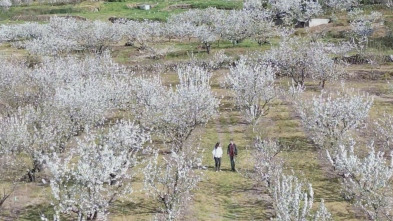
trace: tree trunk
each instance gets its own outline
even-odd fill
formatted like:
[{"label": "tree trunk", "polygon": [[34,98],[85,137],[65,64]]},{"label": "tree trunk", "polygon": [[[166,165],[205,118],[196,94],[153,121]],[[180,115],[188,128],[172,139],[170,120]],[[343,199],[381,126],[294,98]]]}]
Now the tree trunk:
[{"label": "tree trunk", "polygon": [[35,170],[33,169],[29,170],[28,170],[27,174],[29,179],[29,182],[35,182]]},{"label": "tree trunk", "polygon": [[3,192],[4,190],[3,195],[0,199],[0,208],[4,203],[14,191],[16,186],[17,185],[14,185],[11,190],[7,193],[6,192],[4,188]]},{"label": "tree trunk", "polygon": [[97,215],[98,213],[96,210],[93,214],[89,214],[91,215],[86,219],[89,220],[96,220],[97,219]]},{"label": "tree trunk", "polygon": [[115,185],[116,184],[116,180],[115,177],[116,179],[116,174],[112,173],[110,175],[111,179],[110,177],[111,182],[110,180],[110,185]]},{"label": "tree trunk", "polygon": [[207,50],[207,54],[210,54],[210,49],[211,45],[209,44],[205,44],[206,50]]},{"label": "tree trunk", "polygon": [[36,173],[41,171],[42,169],[42,163],[37,160],[34,160],[33,164],[33,168],[27,171],[27,175],[29,179],[29,182],[35,182],[36,180]]}]

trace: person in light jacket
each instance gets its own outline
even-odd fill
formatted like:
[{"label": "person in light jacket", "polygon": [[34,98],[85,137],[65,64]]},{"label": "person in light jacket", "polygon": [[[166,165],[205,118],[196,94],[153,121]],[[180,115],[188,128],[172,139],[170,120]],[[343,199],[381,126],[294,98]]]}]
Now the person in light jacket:
[{"label": "person in light jacket", "polygon": [[222,147],[220,146],[220,142],[217,142],[212,152],[215,162],[215,171],[217,172],[222,170],[220,170],[221,164],[221,160],[223,153]]}]

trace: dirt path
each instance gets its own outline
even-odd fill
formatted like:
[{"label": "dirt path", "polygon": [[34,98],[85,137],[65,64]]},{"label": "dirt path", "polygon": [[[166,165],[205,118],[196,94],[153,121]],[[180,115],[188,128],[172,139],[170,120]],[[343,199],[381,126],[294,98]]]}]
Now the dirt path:
[{"label": "dirt path", "polygon": [[[267,220],[271,218],[272,210],[266,190],[256,189],[253,181],[243,175],[253,167],[250,159],[253,151],[246,147],[251,143],[251,138],[247,131],[247,126],[243,122],[241,114],[237,111],[229,109],[232,105],[229,97],[224,97],[220,117],[209,123],[201,135],[203,148],[205,148],[204,165],[208,165],[208,170],[205,174],[205,179],[200,183],[199,188],[196,192],[190,220]],[[294,172],[300,178],[312,183],[315,194],[315,206],[317,207],[321,198],[325,199],[326,205],[336,220],[357,220],[350,204],[343,200],[340,194],[340,184],[338,179],[333,179],[327,176],[317,151],[304,133],[298,117],[294,115],[293,107],[287,102],[277,100],[273,105],[270,114],[261,122],[260,129],[264,138],[277,138],[290,148],[281,154],[285,161],[288,173]],[[219,140],[224,148],[224,153],[231,137],[239,147],[239,155],[237,163],[238,173],[233,173],[229,171],[230,166],[229,159],[224,155],[222,163],[223,172],[214,173],[214,162],[211,155],[211,150],[214,144]],[[229,92],[220,89],[220,93],[224,94]]]},{"label": "dirt path", "polygon": [[[206,171],[204,180],[200,183],[199,188],[196,192],[192,212],[191,220],[266,220],[265,211],[265,203],[258,198],[258,194],[254,194],[259,191],[254,188],[254,184],[251,180],[246,178],[242,173],[247,167],[247,158],[250,158],[250,153],[245,150],[242,142],[237,142],[239,149],[239,157],[236,165],[240,172],[236,173],[230,171],[230,165],[228,157],[224,155],[222,160],[222,172],[214,172],[214,162],[211,155],[211,145],[206,148],[204,161],[204,165],[208,165],[208,170]],[[215,128],[208,128],[205,133],[213,137],[219,137],[220,132],[217,132]],[[231,137],[230,132],[221,134],[224,143],[224,147]],[[233,137],[239,137],[240,134],[233,133]]]},{"label": "dirt path", "polygon": [[[231,110],[230,97],[225,97],[222,101],[220,116],[208,124],[201,135],[202,141],[201,145],[204,149],[204,165],[208,166],[204,179],[199,185],[199,189],[195,193],[194,203],[191,208],[189,220],[268,220],[271,215],[268,209],[270,206],[267,200],[266,194],[261,189],[256,189],[253,181],[245,176],[245,173],[252,168],[251,155],[249,148],[250,140],[246,131],[248,125],[242,124],[242,118],[239,112]],[[236,167],[240,172],[236,173],[230,171],[230,162],[226,152],[226,148],[231,138],[234,140],[238,147],[239,154],[237,160]],[[219,140],[223,148],[224,154],[222,160],[221,172],[214,172],[214,161],[211,152],[214,145]],[[217,89],[218,93],[223,92],[222,89]]]}]

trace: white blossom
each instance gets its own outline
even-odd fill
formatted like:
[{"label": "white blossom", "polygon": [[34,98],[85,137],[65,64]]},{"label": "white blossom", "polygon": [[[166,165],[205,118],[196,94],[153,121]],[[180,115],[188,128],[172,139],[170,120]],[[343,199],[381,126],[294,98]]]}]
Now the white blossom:
[{"label": "white blossom", "polygon": [[269,0],[272,10],[278,18],[282,18],[288,23],[293,21],[300,22],[307,22],[313,17],[322,13],[322,8],[318,1],[308,0]]},{"label": "white blossom", "polygon": [[21,63],[0,62],[3,68],[0,72],[0,77],[4,86],[0,92],[0,100],[6,104],[6,110],[0,124],[1,150],[13,155],[21,153],[27,154],[33,165],[22,166],[29,169],[29,177],[31,181],[35,180],[34,173],[40,171],[42,165],[37,161],[43,153],[58,151],[64,151],[66,145],[70,139],[83,129],[86,125],[92,127],[104,122],[108,117],[108,113],[128,106],[131,100],[128,91],[131,93],[129,79],[133,75],[123,75],[126,71],[121,67],[113,63],[106,53],[101,56],[78,59],[71,57],[60,59],[44,59],[43,63],[30,68]]},{"label": "white blossom", "polygon": [[197,126],[205,124],[218,113],[219,100],[215,97],[210,85],[211,74],[202,68],[193,66],[187,66],[178,69],[178,75],[180,82],[175,88],[171,87],[167,88],[167,92],[163,94],[159,93],[155,93],[158,97],[154,98],[150,98],[151,104],[149,108],[151,114],[148,121],[145,121],[149,128],[154,128],[158,133],[162,135],[165,140],[174,142],[177,147],[181,149],[184,141],[189,137],[191,133]]},{"label": "white blossom", "polygon": [[131,189],[129,185],[133,168],[137,164],[137,159],[135,153],[142,149],[142,145],[151,138],[132,123],[123,121],[112,127],[107,135],[93,134],[90,130],[86,130],[87,134],[84,139],[78,139],[76,147],[67,153],[65,157],[61,157],[56,153],[44,156],[43,159],[51,173],[50,184],[53,196],[53,202],[56,214],[67,213],[75,213],[79,220],[88,220],[100,218],[105,220],[108,213],[108,207],[118,196],[130,193]]},{"label": "white blossom", "polygon": [[197,147],[188,147],[187,149],[180,152],[172,151],[172,153],[163,157],[163,162],[159,164],[158,161],[158,155],[156,154],[144,170],[145,178],[145,187],[148,194],[156,198],[160,204],[161,214],[157,214],[157,218],[160,220],[176,220],[181,219],[184,214],[184,211],[187,207],[189,202],[192,198],[192,192],[197,186],[202,177],[202,172],[194,168],[194,166],[200,164],[201,160],[199,151],[201,150]]},{"label": "white blossom", "polygon": [[34,22],[27,22],[22,24],[6,25],[1,25],[0,28],[0,41],[10,41],[25,40],[29,39],[42,37],[42,35],[47,32],[45,31],[49,28],[47,24],[41,24]]},{"label": "white blossom", "polygon": [[324,3],[328,6],[336,10],[343,11],[351,9],[358,6],[360,3],[360,1],[358,0],[328,0]]},{"label": "white blossom", "polygon": [[317,211],[314,216],[314,221],[333,221],[333,218],[331,214],[327,209],[325,206],[324,201],[322,198],[321,201],[319,205],[319,207]]},{"label": "white blossom", "polygon": [[257,138],[254,145],[256,153],[252,155],[255,161],[254,168],[256,175],[251,176],[259,183],[264,182],[270,188],[272,183],[277,177],[281,176],[283,167],[283,162],[277,155],[281,152],[282,148],[277,142],[271,141],[262,140],[259,138]]},{"label": "white blossom", "polygon": [[23,62],[17,61],[10,61],[5,59],[0,61],[0,102],[6,106],[4,114],[10,113],[27,104],[35,105],[38,103],[42,102],[44,98],[37,88],[39,88],[39,84],[35,79],[34,75],[30,69]]},{"label": "white blossom", "polygon": [[257,10],[255,11],[246,11],[251,14],[249,14],[251,21],[248,28],[249,30],[250,37],[253,39],[260,45],[267,43],[268,39],[277,35],[277,31],[275,30],[275,26],[271,17],[271,12],[266,10]]},{"label": "white blossom", "polygon": [[127,41],[127,44],[136,46],[141,49],[145,49],[150,38],[147,31],[147,26],[150,24],[146,21],[142,22],[133,21],[129,21],[123,22],[125,21],[120,21],[119,24],[120,29],[122,30],[123,34]]},{"label": "white blossom", "polygon": [[194,29],[193,37],[197,38],[203,44],[206,49],[208,54],[210,53],[211,44],[217,40],[218,40],[218,38],[215,33],[211,30],[210,30],[208,26],[204,25],[200,26],[199,26]]},{"label": "white blossom", "polygon": [[264,56],[266,60],[271,61],[274,66],[278,68],[279,73],[284,76],[290,77],[295,82],[295,86],[299,85],[303,87],[306,79],[311,78],[319,81],[320,85],[324,87],[326,81],[331,80],[337,80],[345,72],[343,64],[337,63],[331,58],[330,54],[332,46],[324,44],[320,42],[309,42],[308,40],[295,37],[293,38],[284,37],[284,38],[279,47],[272,49]]},{"label": "white blossom", "polygon": [[17,109],[19,110],[11,116],[3,118],[0,127],[0,134],[1,140],[0,145],[1,152],[10,156],[16,156],[21,153],[26,155],[30,162],[26,165],[21,165],[23,169],[28,170],[29,181],[35,181],[35,173],[40,172],[42,168],[42,165],[39,161],[42,154],[63,149],[65,144],[75,133],[72,122],[62,114],[61,110],[57,110],[52,107],[48,107],[37,108],[29,106]]},{"label": "white blossom", "polygon": [[382,116],[382,117],[377,119],[374,123],[374,124],[376,128],[375,132],[378,139],[379,138],[383,143],[383,147],[391,151],[393,143],[393,116],[385,112]]},{"label": "white blossom", "polygon": [[311,78],[318,80],[321,87],[324,88],[326,81],[334,81],[341,77],[346,73],[344,64],[334,61],[331,57],[328,50],[324,44],[320,42],[315,43],[311,44],[308,53],[308,59],[310,67],[311,74]]},{"label": "white blossom", "polygon": [[24,41],[22,44],[30,53],[42,55],[59,55],[73,51],[80,50],[91,50],[95,52],[101,53],[110,46],[120,41],[122,37],[122,32],[117,24],[112,24],[99,21],[83,21],[70,18],[53,17],[50,20],[49,24],[43,24],[31,23],[7,26],[3,26],[0,30],[0,39],[5,41],[18,40]]},{"label": "white blossom", "polygon": [[389,8],[393,7],[393,1],[391,0],[386,0],[385,3],[385,5]]},{"label": "white blossom", "polygon": [[272,186],[271,191],[273,198],[273,206],[276,213],[274,220],[280,221],[283,220],[287,221],[292,220],[309,220],[307,219],[312,216],[311,211],[313,203],[314,193],[311,184],[308,184],[308,191],[304,190],[304,184],[299,181],[297,177],[289,175],[283,175],[275,179]]},{"label": "white blossom", "polygon": [[4,10],[8,10],[12,5],[12,2],[9,0],[0,0],[0,9]]},{"label": "white blossom", "polygon": [[231,41],[234,45],[239,43],[243,40],[250,36],[251,32],[251,19],[249,14],[247,11],[239,10],[231,10],[221,15],[221,19],[218,19],[215,29],[218,34],[224,39]]},{"label": "white blossom", "polygon": [[297,109],[300,115],[302,122],[310,137],[320,148],[325,148],[329,149],[334,147],[346,139],[350,132],[360,127],[364,124],[373,103],[373,98],[366,94],[361,94],[360,92],[354,93],[354,90],[348,89],[342,89],[328,95],[324,90],[319,96],[312,96],[314,98],[295,101]]},{"label": "white blossom", "polygon": [[368,41],[369,37],[373,34],[376,28],[379,24],[383,24],[383,17],[381,13],[373,11],[368,15],[364,14],[364,11],[360,9],[356,9],[356,10],[351,11],[348,15],[351,21],[350,24],[351,30],[354,36],[352,38],[354,42],[358,47],[358,49],[362,54],[368,45]]},{"label": "white blossom", "polygon": [[255,10],[255,11],[259,10],[263,10],[268,3],[270,1],[266,0],[245,0],[243,4],[243,9],[251,11]]},{"label": "white blossom", "polygon": [[369,146],[368,156],[361,158],[355,154],[355,143],[353,142],[347,146],[341,144],[337,153],[335,156],[336,160],[332,162],[336,169],[343,177],[343,187],[346,198],[352,202],[356,206],[365,212],[369,219],[374,220],[389,220],[393,218],[389,212],[393,202],[393,198],[391,182],[393,174],[393,169],[391,163],[389,164],[385,158],[383,152],[375,151],[373,145]]},{"label": "white blossom", "polygon": [[269,103],[276,97],[275,78],[275,72],[273,67],[268,64],[266,65],[252,64],[246,60],[248,59],[243,56],[236,64],[236,66],[231,68],[226,80],[228,84],[233,90],[235,97],[236,106],[238,106],[245,114],[246,120],[254,126],[258,123],[261,117],[267,115],[269,108]]},{"label": "white blossom", "polygon": [[179,22],[188,22],[196,26],[206,25],[210,27],[214,27],[217,22],[218,21],[223,18],[224,13],[225,15],[225,10],[219,10],[215,8],[210,7],[206,9],[201,9],[189,10],[185,12],[171,16],[170,21],[175,20]]}]

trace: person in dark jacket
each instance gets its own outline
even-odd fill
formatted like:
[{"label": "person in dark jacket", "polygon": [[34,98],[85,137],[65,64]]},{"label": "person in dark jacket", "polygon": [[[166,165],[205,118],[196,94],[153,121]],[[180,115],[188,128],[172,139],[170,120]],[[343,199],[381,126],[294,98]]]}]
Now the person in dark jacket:
[{"label": "person in dark jacket", "polygon": [[228,146],[227,153],[229,156],[231,165],[231,169],[232,171],[236,171],[235,166],[235,159],[237,155],[237,149],[236,145],[233,141],[233,138],[232,140],[231,138],[230,143]]}]

